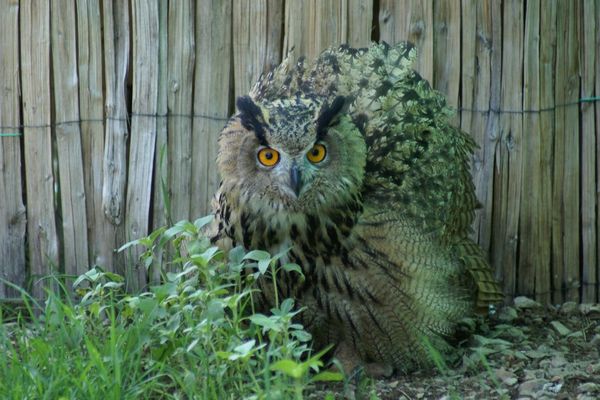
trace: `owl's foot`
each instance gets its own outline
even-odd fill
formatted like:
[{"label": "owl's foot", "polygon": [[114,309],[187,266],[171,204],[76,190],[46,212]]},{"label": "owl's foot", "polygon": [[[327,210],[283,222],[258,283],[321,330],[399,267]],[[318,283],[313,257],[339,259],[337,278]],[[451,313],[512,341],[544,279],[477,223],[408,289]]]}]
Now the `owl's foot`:
[{"label": "owl's foot", "polygon": [[391,376],[393,372],[393,368],[390,364],[373,362],[369,363],[363,362],[354,349],[345,342],[341,342],[337,347],[334,356],[338,361],[345,374],[349,376],[357,375],[358,377],[361,373],[365,373],[368,377],[375,378],[382,378]]}]

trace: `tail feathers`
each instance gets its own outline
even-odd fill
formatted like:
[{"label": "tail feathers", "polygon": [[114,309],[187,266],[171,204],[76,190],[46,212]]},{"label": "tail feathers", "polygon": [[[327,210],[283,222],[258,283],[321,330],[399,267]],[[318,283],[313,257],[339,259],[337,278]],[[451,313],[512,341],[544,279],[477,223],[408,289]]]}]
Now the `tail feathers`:
[{"label": "tail feathers", "polygon": [[502,290],[494,277],[490,266],[485,258],[482,250],[474,243],[468,239],[463,239],[457,246],[459,257],[464,264],[468,273],[472,279],[476,289],[476,299],[475,301],[476,311],[481,314],[487,313],[489,306],[495,304],[502,303],[504,296]]}]

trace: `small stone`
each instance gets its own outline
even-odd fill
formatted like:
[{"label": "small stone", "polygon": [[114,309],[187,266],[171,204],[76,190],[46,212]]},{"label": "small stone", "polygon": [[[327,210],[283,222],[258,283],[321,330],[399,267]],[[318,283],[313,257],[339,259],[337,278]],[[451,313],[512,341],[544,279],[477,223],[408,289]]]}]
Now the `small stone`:
[{"label": "small stone", "polygon": [[524,372],[525,374],[523,378],[523,381],[528,381],[537,380],[538,378],[538,376],[535,370],[525,370]]},{"label": "small stone", "polygon": [[393,381],[391,382],[386,386],[389,386],[391,388],[396,388],[398,386],[399,382],[400,381],[395,380],[397,381]]},{"label": "small stone", "polygon": [[591,396],[584,394],[578,394],[576,399],[579,400],[598,400],[596,396]]},{"label": "small stone", "polygon": [[570,301],[563,303],[560,309],[560,313],[564,315],[572,315],[578,312],[578,303],[571,301]]},{"label": "small stone", "polygon": [[551,356],[550,355],[547,351],[539,350],[531,350],[526,352],[525,353],[525,354],[528,358],[533,359],[541,359],[547,357]]},{"label": "small stone", "polygon": [[495,369],[494,373],[497,379],[499,379],[503,383],[508,386],[511,386],[517,383],[518,381],[515,374],[514,373],[503,368],[501,368],[496,370]]},{"label": "small stone", "polygon": [[568,338],[582,338],[584,336],[582,331],[575,331],[568,335]]},{"label": "small stone", "polygon": [[507,306],[503,308],[502,309],[498,315],[498,319],[503,322],[510,322],[517,318],[518,315],[516,310],[512,307]]},{"label": "small stone", "polygon": [[587,383],[583,383],[578,386],[577,391],[580,393],[600,393],[600,384],[599,384],[592,382],[585,382]]},{"label": "small stone", "polygon": [[514,306],[518,309],[523,309],[540,308],[541,304],[537,302],[536,301],[524,296],[519,296],[514,299]]},{"label": "small stone", "polygon": [[600,363],[594,363],[596,364],[591,364],[586,367],[586,372],[593,375],[594,374],[599,374],[600,376]]},{"label": "small stone", "polygon": [[559,321],[551,321],[550,324],[558,334],[562,336],[566,336],[570,334],[571,332],[572,331]]},{"label": "small stone", "polygon": [[544,385],[548,382],[544,379],[536,379],[532,380],[526,381],[519,385],[518,391],[520,396],[527,396],[534,397],[537,392],[543,389]]},{"label": "small stone", "polygon": [[585,315],[589,314],[591,307],[595,304],[591,303],[582,303],[580,304],[579,305],[579,310],[581,314]]},{"label": "small stone", "polygon": [[562,389],[563,383],[557,382],[549,382],[545,384],[544,383],[543,389],[545,392],[549,392],[557,394]]},{"label": "small stone", "polygon": [[507,378],[502,382],[508,386],[512,386],[518,383],[518,379],[515,377],[511,377],[513,378]]},{"label": "small stone", "polygon": [[562,354],[558,354],[560,355],[557,355],[552,358],[550,363],[552,367],[556,367],[555,368],[563,366],[567,364],[567,360],[565,358]]},{"label": "small stone", "polygon": [[600,319],[600,304],[596,304],[584,303],[579,306],[579,308],[580,312],[585,315],[589,317],[591,319]]}]

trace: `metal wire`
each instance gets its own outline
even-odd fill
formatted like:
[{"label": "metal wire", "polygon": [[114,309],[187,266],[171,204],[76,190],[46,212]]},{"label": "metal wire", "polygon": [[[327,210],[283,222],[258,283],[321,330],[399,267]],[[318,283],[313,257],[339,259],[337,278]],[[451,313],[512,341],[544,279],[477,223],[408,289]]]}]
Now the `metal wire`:
[{"label": "metal wire", "polygon": [[[195,114],[156,114],[132,113],[125,117],[109,117],[93,119],[84,119],[69,121],[61,121],[49,124],[31,125],[5,126],[0,126],[0,137],[18,137],[23,135],[22,131],[25,129],[46,128],[53,128],[65,125],[87,123],[103,123],[107,121],[111,121],[130,122],[131,118],[139,117],[156,118],[171,118],[169,117],[196,119],[201,119],[226,122],[230,118]],[[503,114],[532,114],[555,111],[560,108],[564,108],[585,103],[589,103],[600,102],[600,96],[594,97],[586,97],[570,102],[558,104],[553,106],[536,109],[515,110],[494,108],[482,109],[461,107],[457,108],[457,112],[468,112],[488,114],[490,113]]]}]

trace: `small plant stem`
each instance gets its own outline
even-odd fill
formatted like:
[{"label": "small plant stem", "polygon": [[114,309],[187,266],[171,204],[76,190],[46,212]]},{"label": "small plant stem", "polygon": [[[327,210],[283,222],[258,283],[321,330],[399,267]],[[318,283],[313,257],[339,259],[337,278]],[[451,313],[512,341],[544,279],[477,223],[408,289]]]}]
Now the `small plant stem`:
[{"label": "small plant stem", "polygon": [[273,281],[274,290],[275,304],[275,308],[279,308],[278,290],[277,281],[277,270],[275,266],[275,261],[271,261],[271,263],[270,263]]},{"label": "small plant stem", "polygon": [[[111,304],[110,311],[110,336],[111,356],[113,363],[115,383],[113,394],[113,399],[119,399],[120,397],[121,383],[121,367],[117,357],[117,339],[115,323],[116,325],[116,319],[114,307],[114,303]],[[111,303],[113,300],[111,297]]]}]

